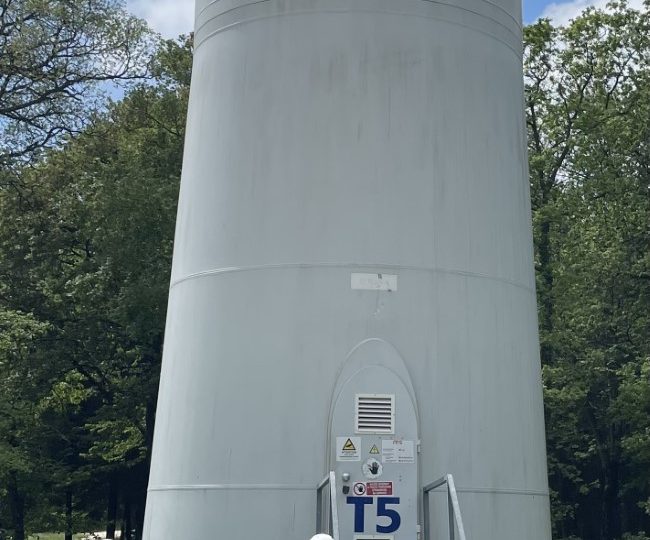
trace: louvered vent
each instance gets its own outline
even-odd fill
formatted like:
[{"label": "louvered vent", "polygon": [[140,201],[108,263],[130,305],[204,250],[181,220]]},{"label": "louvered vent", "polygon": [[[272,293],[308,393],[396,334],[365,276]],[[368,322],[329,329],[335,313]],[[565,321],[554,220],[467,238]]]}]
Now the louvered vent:
[{"label": "louvered vent", "polygon": [[356,433],[371,433],[394,434],[394,422],[395,416],[394,412],[395,396],[386,394],[356,394]]}]

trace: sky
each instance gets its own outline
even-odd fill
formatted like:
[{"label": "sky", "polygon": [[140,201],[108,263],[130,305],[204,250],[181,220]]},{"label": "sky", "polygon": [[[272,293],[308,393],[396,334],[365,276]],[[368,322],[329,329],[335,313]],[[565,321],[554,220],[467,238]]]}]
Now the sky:
[{"label": "sky", "polygon": [[[127,0],[127,8],[136,15],[147,20],[152,28],[167,38],[174,38],[181,34],[187,34],[193,29],[194,0]],[[565,24],[571,19],[575,17],[585,8],[590,5],[604,7],[608,0],[572,0],[561,2],[555,2],[547,0],[524,0],[524,23],[530,23],[541,17],[549,17],[557,24]],[[630,0],[629,5],[640,9],[643,0]]]}]

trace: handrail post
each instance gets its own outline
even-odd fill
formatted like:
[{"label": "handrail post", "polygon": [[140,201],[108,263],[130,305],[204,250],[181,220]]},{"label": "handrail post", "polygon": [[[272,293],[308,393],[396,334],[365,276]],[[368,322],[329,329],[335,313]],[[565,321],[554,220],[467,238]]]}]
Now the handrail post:
[{"label": "handrail post", "polygon": [[424,540],[430,540],[430,520],[429,497],[429,491],[425,489],[423,492],[424,517]]},{"label": "handrail post", "polygon": [[448,511],[449,531],[449,536],[450,540],[455,540],[455,535],[454,512],[454,508],[452,502],[451,490],[448,482],[447,487]]},{"label": "handrail post", "polygon": [[336,489],[336,479],[335,472],[331,470],[330,475],[330,492],[331,510],[331,514],[332,532],[333,540],[339,540],[339,530],[338,513],[336,497],[337,492]]},{"label": "handrail post", "polygon": [[322,521],[322,486],[317,489],[317,500],[316,523],[316,531],[317,533],[321,531]]},{"label": "handrail post", "polygon": [[452,507],[455,518],[457,529],[458,527],[459,540],[466,540],[462,518],[456,490],[455,485],[453,478],[450,473],[448,476],[448,483]]}]

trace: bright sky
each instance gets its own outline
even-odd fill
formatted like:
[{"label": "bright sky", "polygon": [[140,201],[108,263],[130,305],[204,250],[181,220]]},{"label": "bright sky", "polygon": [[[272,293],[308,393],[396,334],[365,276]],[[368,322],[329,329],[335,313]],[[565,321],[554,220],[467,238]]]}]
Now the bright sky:
[{"label": "bright sky", "polygon": [[[194,0],[127,0],[127,6],[134,14],[147,20],[152,28],[159,32],[165,37],[174,38],[181,34],[187,34],[193,29]],[[547,0],[524,0],[524,22],[529,23],[542,16],[552,18],[556,24],[563,24],[576,16],[586,7],[590,5],[604,7],[608,0],[572,0],[561,2],[555,2]],[[643,0],[630,0],[629,4],[633,7],[641,8]]]}]

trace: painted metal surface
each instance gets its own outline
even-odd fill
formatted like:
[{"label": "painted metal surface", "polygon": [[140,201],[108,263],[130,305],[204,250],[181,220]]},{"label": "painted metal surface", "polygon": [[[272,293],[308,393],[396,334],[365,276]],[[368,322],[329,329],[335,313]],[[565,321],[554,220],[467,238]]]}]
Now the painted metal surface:
[{"label": "painted metal surface", "polygon": [[[342,370],[333,393],[331,420],[330,467],[342,479],[343,475],[350,474],[349,481],[341,484],[352,489],[338,499],[340,528],[351,539],[353,533],[362,536],[371,534],[383,539],[387,533],[394,540],[412,540],[418,536],[418,456],[417,452],[418,426],[412,386],[405,365],[393,347],[381,340],[372,339],[364,342],[353,351]],[[394,429],[389,434],[385,431],[362,431],[356,429],[355,398],[359,395],[373,395],[391,396],[394,408]],[[340,443],[350,439],[357,447],[357,459],[350,460],[339,455]],[[405,450],[400,456],[398,448]],[[374,463],[375,471],[370,470]]]},{"label": "painted metal surface", "polygon": [[[454,2],[417,0],[201,0],[197,1],[196,46],[160,392],[144,538],[305,539],[315,532],[316,486],[329,469],[329,416],[335,384],[359,345],[373,338],[390,345],[405,362],[418,412],[420,485],[449,472],[454,474],[467,537],[488,540],[549,540],[550,534],[523,109],[520,10],[517,0],[458,0]],[[443,538],[447,534],[446,494],[433,492],[431,498],[432,537]],[[351,274],[391,275],[399,285],[396,291],[384,280],[366,281]],[[352,540],[352,533],[341,531],[341,540]],[[385,353],[377,347],[377,365]]]}]

